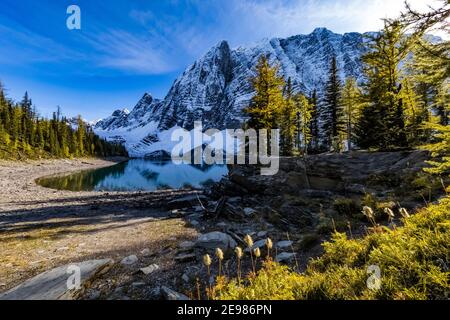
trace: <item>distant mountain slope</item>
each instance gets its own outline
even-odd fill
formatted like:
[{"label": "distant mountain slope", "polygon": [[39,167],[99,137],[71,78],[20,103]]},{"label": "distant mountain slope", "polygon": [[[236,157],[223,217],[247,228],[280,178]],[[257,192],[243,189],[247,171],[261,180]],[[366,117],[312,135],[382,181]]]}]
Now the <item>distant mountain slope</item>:
[{"label": "distant mountain slope", "polygon": [[254,74],[254,67],[261,54],[268,55],[272,63],[279,63],[281,73],[286,79],[290,77],[296,90],[308,94],[315,89],[321,91],[327,79],[331,58],[336,56],[342,79],[350,76],[362,81],[363,76],[361,58],[364,51],[364,35],[357,33],[337,34],[323,28],[319,28],[308,35],[299,35],[283,39],[276,38],[262,41],[252,47],[242,47],[231,49],[226,41],[222,41],[183,72],[175,82],[164,100],[153,99],[149,94],[145,94],[132,111],[118,110],[106,119],[99,121],[95,126],[95,132],[106,139],[124,142],[131,156],[143,157],[160,150],[171,151],[170,132],[175,128],[180,127],[191,129],[195,120],[202,120],[205,127],[222,129],[239,127],[243,120],[242,109],[247,106],[253,94],[249,81]]}]

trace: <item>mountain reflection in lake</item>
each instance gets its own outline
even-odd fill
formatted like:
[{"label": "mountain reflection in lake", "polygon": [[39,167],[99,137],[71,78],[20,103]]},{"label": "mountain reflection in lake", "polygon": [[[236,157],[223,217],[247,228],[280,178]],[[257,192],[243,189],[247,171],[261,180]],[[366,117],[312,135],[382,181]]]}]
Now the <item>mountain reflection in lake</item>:
[{"label": "mountain reflection in lake", "polygon": [[200,188],[219,180],[228,173],[227,165],[175,165],[170,161],[164,162],[141,159],[134,159],[109,167],[83,171],[64,176],[49,177],[36,180],[38,184],[44,187],[61,190],[80,191],[152,191],[162,189],[177,189],[189,187]]}]

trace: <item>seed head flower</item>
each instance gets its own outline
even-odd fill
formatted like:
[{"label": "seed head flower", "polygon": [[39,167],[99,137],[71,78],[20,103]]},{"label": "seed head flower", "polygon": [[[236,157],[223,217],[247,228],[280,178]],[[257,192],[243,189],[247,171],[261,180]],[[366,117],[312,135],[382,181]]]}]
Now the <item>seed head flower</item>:
[{"label": "seed head flower", "polygon": [[271,239],[269,238],[267,238],[265,243],[269,251],[270,250],[273,248],[273,243]]},{"label": "seed head flower", "polygon": [[223,260],[224,259],[224,255],[223,251],[219,248],[217,248],[215,254],[216,252],[216,255],[219,260]]},{"label": "seed head flower", "polygon": [[204,265],[208,267],[210,266],[212,262],[211,258],[207,253],[205,256],[204,254],[203,261]]},{"label": "seed head flower", "polygon": [[241,248],[240,247],[236,247],[235,250],[236,255],[238,259],[241,259],[243,255],[243,252]]},{"label": "seed head flower", "polygon": [[388,215],[389,219],[394,219],[395,217],[394,212],[389,208],[384,208],[384,212]]},{"label": "seed head flower", "polygon": [[367,207],[369,206],[364,206],[363,209],[362,213],[369,219],[373,219],[374,217],[374,213],[372,209],[373,208]]},{"label": "seed head flower", "polygon": [[254,253],[256,258],[259,258],[261,256],[261,252],[259,248],[255,248],[257,249],[254,249]]},{"label": "seed head flower", "polygon": [[400,208],[399,211],[402,217],[405,218],[405,219],[410,217],[409,213],[408,212],[405,208]]},{"label": "seed head flower", "polygon": [[245,242],[249,248],[253,247],[254,242],[253,241],[253,240],[250,235],[246,235],[244,239]]}]

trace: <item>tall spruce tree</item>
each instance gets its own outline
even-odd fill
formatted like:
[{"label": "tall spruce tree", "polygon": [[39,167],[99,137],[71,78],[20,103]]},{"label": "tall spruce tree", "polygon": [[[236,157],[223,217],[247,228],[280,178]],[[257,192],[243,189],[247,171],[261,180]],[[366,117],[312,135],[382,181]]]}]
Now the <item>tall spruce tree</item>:
[{"label": "tall spruce tree", "polygon": [[311,139],[309,147],[310,152],[314,153],[318,151],[319,147],[319,122],[318,101],[317,90],[314,90],[310,98],[309,97],[309,102],[311,111],[311,115],[310,128]]},{"label": "tall spruce tree", "polygon": [[351,151],[355,142],[354,135],[354,131],[356,123],[360,116],[362,104],[362,93],[357,84],[356,80],[353,78],[347,78],[344,85],[342,89],[341,102],[342,107],[338,115],[339,121],[338,120],[341,139],[345,144],[345,149]]},{"label": "tall spruce tree", "polygon": [[375,36],[370,38],[368,46],[368,52],[363,58],[367,82],[365,85],[365,92],[367,104],[363,111],[358,125],[356,129],[358,145],[363,148],[374,148],[385,150],[407,146],[404,117],[403,102],[401,95],[401,76],[398,68],[401,62],[405,59],[409,52],[409,38],[400,24],[386,24],[382,32]]},{"label": "tall spruce tree", "polygon": [[291,78],[288,78],[284,91],[284,103],[279,115],[280,140],[280,147],[281,155],[286,156],[292,156],[294,151],[295,121],[295,115],[294,96]]},{"label": "tall spruce tree", "polygon": [[405,126],[408,144],[412,146],[416,146],[426,142],[430,135],[430,132],[424,126],[430,119],[430,113],[427,105],[420,97],[408,77],[405,77],[402,82],[402,89],[400,93],[402,99],[404,110]]},{"label": "tall spruce tree", "polygon": [[[419,95],[422,104],[429,109],[432,109],[439,117],[439,123],[442,125],[448,125],[448,115],[446,110],[446,106],[449,102],[450,98],[449,84],[450,72],[450,58],[446,60],[434,54],[435,51],[446,51],[448,56],[450,56],[450,41],[445,41],[435,44],[423,39],[417,39],[412,47],[413,58],[409,60],[407,65],[409,74],[416,91]],[[437,45],[440,49],[434,49]]]},{"label": "tall spruce tree", "polygon": [[339,132],[338,114],[341,107],[340,102],[341,83],[339,77],[336,58],[333,56],[331,63],[329,75],[329,78],[326,84],[326,88],[323,102],[322,107],[322,130],[325,144],[328,148],[333,146],[338,138]]},{"label": "tall spruce tree", "polygon": [[312,113],[312,107],[307,97],[300,93],[295,95],[294,99],[295,103],[295,107],[297,118],[297,144],[301,153],[306,155],[312,139],[311,127]]}]

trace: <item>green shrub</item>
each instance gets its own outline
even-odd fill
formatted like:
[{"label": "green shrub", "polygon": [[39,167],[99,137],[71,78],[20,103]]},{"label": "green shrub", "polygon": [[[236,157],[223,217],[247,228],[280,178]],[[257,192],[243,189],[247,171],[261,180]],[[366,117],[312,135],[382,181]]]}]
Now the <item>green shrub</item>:
[{"label": "green shrub", "polygon": [[306,250],[311,248],[315,245],[320,241],[320,238],[318,234],[314,233],[307,233],[309,234],[305,234],[302,238],[299,245],[301,249]]},{"label": "green shrub", "polygon": [[339,215],[351,217],[360,217],[361,215],[361,207],[360,203],[359,203],[353,199],[345,198],[339,198],[339,199],[334,200],[333,207]]},{"label": "green shrub", "polygon": [[[404,221],[404,226],[392,230],[385,228],[377,228],[362,239],[347,239],[345,234],[335,233],[331,241],[324,243],[324,255],[310,262],[304,274],[298,274],[279,264],[268,262],[256,276],[252,276],[240,285],[234,280],[220,284],[220,290],[216,290],[216,299],[367,299],[448,299],[450,292],[450,198],[445,198],[436,205],[432,205]],[[378,266],[381,271],[381,287],[377,290],[370,289],[366,286],[368,267],[373,265]]]}]

